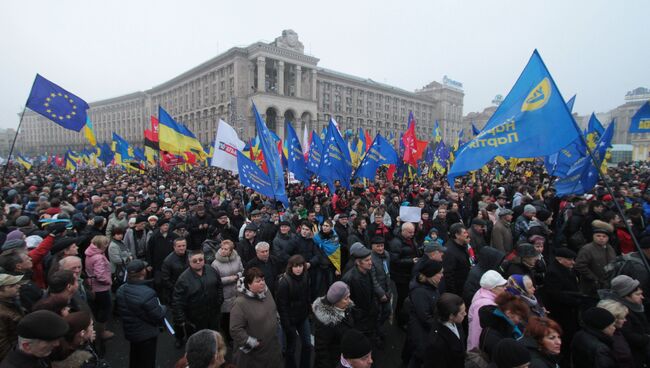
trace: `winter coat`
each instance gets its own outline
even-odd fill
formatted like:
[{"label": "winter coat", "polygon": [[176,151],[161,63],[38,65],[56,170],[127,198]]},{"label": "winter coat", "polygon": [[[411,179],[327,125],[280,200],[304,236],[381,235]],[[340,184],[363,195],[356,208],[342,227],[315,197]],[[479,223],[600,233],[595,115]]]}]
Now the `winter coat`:
[{"label": "winter coat", "polygon": [[647,361],[647,357],[650,352],[650,327],[642,306],[632,303],[625,299],[619,299],[620,302],[630,309],[625,323],[621,329],[621,332],[625,339],[628,342],[636,367],[644,367]]},{"label": "winter coat", "polygon": [[135,258],[145,260],[147,252],[147,248],[148,242],[151,236],[152,232],[148,230],[143,230],[140,237],[136,237],[136,231],[130,227],[125,233],[123,241],[128,248],[131,254]]},{"label": "winter coat", "polygon": [[502,251],[506,253],[510,253],[513,249],[513,236],[511,228],[511,223],[507,222],[501,217],[496,223],[492,231],[491,238],[491,246]]},{"label": "winter coat", "polygon": [[575,267],[580,276],[580,291],[587,295],[596,296],[597,289],[604,289],[608,287],[604,267],[616,257],[614,250],[609,244],[604,247],[599,246],[594,243],[588,243],[582,247],[578,253],[576,260]]},{"label": "winter coat", "polygon": [[330,304],[324,296],[316,299],[312,305],[312,309],[314,314],[314,341],[315,361],[314,368],[332,368],[339,362],[341,352],[340,345],[343,334],[348,330],[354,328],[354,321],[350,312],[351,306],[346,310],[342,310]]},{"label": "winter coat", "polygon": [[140,280],[128,280],[127,283],[119,287],[116,294],[116,303],[123,325],[125,338],[131,342],[141,342],[158,336],[160,332],[159,328],[162,324],[167,311],[166,307],[160,304],[155,292],[150,285],[152,281]]},{"label": "winter coat", "polygon": [[33,268],[32,279],[37,286],[43,289],[47,288],[46,282],[44,262],[44,258],[49,254],[51,249],[54,244],[55,237],[51,235],[47,235],[43,240],[36,248],[29,251],[28,254],[32,260]]},{"label": "winter coat", "polygon": [[527,234],[529,229],[531,220],[526,218],[523,214],[516,218],[514,227],[513,236],[513,241],[516,243],[521,240],[525,240],[527,238]]},{"label": "winter coat", "polygon": [[535,340],[530,337],[525,337],[520,340],[521,344],[527,348],[531,356],[531,360],[529,368],[557,368],[560,357],[556,355],[552,355],[545,352],[541,351],[539,345]]},{"label": "winter coat", "polygon": [[[239,293],[234,302],[230,314],[230,333],[233,339],[234,348],[233,361],[238,367],[255,368],[277,368],[282,367],[283,362],[280,342],[278,336],[278,322],[276,305],[272,297],[267,292],[263,293],[264,297],[252,294],[240,284],[238,288]],[[247,352],[253,342],[260,344]]]},{"label": "winter coat", "polygon": [[298,325],[307,319],[311,310],[310,299],[310,289],[308,273],[305,270],[302,275],[298,276],[292,274],[290,275],[286,273],[281,276],[279,280],[277,292],[275,298],[280,317],[280,321],[285,331],[289,331],[290,326],[294,325]]},{"label": "winter coat", "polygon": [[476,293],[481,287],[480,284],[480,280],[484,273],[490,270],[494,270],[499,271],[499,267],[505,258],[505,254],[503,251],[487,246],[482,248],[478,253],[477,265],[470,270],[464,285],[462,295],[466,305],[470,304]]},{"label": "winter coat", "polygon": [[[215,255],[215,259],[212,264],[212,266],[220,275],[223,288],[224,301],[221,307],[221,313],[229,313],[232,307],[232,305],[237,295],[237,281],[242,275],[244,270],[241,259],[234,249],[229,257],[222,257],[218,251]],[[232,276],[236,276],[238,277],[232,280]]]},{"label": "winter coat", "polygon": [[573,337],[578,328],[578,310],[585,300],[579,290],[577,272],[573,269],[569,269],[563,266],[552,257],[546,273],[544,287],[542,291],[542,297],[546,307],[550,313],[550,317],[561,325],[563,329],[565,339]]},{"label": "winter coat", "polygon": [[437,320],[432,327],[427,340],[423,354],[423,368],[465,368],[465,357],[466,351],[465,340],[465,336],[462,325],[455,324],[460,336],[459,338],[449,327]]},{"label": "winter coat", "polygon": [[491,290],[480,288],[474,295],[469,308],[467,316],[468,320],[468,334],[467,347],[468,351],[479,346],[479,341],[482,330],[480,322],[479,311],[482,307],[490,305],[496,305],[494,301],[496,296]]},{"label": "winter coat", "polygon": [[378,312],[378,304],[374,292],[374,286],[370,270],[364,274],[355,265],[343,275],[342,280],[350,287],[350,299],[354,300],[355,306],[352,311],[355,322],[355,328],[363,332],[371,331],[375,328]]},{"label": "winter coat", "polygon": [[522,334],[517,327],[513,325],[511,321],[494,305],[487,305],[479,309],[479,315],[480,325],[483,331],[479,339],[479,344],[487,355],[491,357],[494,348],[503,338],[513,338],[516,340],[520,338]]},{"label": "winter coat", "polygon": [[257,240],[254,238],[250,241],[244,238],[236,244],[236,250],[240,257],[243,264],[247,264],[248,262],[256,257],[255,245],[257,244]]},{"label": "winter coat", "polygon": [[444,219],[437,217],[433,219],[432,223],[433,227],[437,229],[439,238],[443,240],[443,242],[447,242],[449,237],[448,234],[448,223],[446,218]]},{"label": "winter coat", "polygon": [[[211,215],[207,211],[204,216],[200,217],[197,215],[191,216],[188,220],[187,225],[190,236],[188,242],[188,249],[199,249],[208,236],[213,230],[212,226],[213,226],[215,222]],[[199,229],[199,226],[207,223],[208,227],[207,228]]]},{"label": "winter coat", "polygon": [[391,281],[390,274],[390,253],[385,250],[383,254],[379,254],[372,251],[371,256],[373,266],[371,271],[376,284],[380,289],[375,291],[377,296],[380,297],[390,292],[391,287],[390,285]]},{"label": "winter coat", "polygon": [[126,217],[120,220],[113,215],[110,216],[107,224],[105,233],[107,237],[112,237],[113,230],[118,227],[125,228],[127,228],[128,225],[128,221]]},{"label": "winter coat", "polygon": [[278,232],[278,233],[273,240],[271,248],[272,254],[277,258],[281,265],[286,265],[289,258],[297,252],[297,235],[291,232],[284,234]]},{"label": "winter coat", "polygon": [[338,235],[334,229],[332,229],[330,234],[326,234],[321,231],[315,234],[313,239],[314,243],[317,247],[316,252],[319,256],[319,260],[318,264],[320,268],[325,269],[334,269],[334,266],[327,256],[324,250],[340,247],[340,244]]},{"label": "winter coat", "polygon": [[412,259],[418,257],[418,245],[415,240],[409,241],[403,238],[401,233],[388,242],[388,250],[390,254],[391,264],[391,275],[396,284],[408,284],[411,278],[411,273],[414,263]]},{"label": "winter coat", "polygon": [[170,297],[176,282],[179,277],[188,267],[188,258],[187,254],[180,256],[173,252],[172,251],[165,259],[162,264],[160,275],[161,284],[165,293],[165,301],[169,300]]},{"label": "winter coat", "polygon": [[153,232],[148,244],[146,259],[149,265],[153,270],[153,274],[157,282],[161,278],[156,274],[160,272],[163,262],[170,253],[173,253],[173,242],[177,235],[172,232],[168,232],[165,237],[159,230]]},{"label": "winter coat", "polygon": [[348,240],[347,244],[346,244],[348,251],[352,244],[353,244],[357,242],[361,243],[368,247],[370,246],[370,239],[367,232],[359,232],[358,230],[354,229],[352,230],[351,230],[348,236]]},{"label": "winter coat", "polygon": [[50,360],[47,358],[39,358],[35,356],[26,354],[19,350],[14,348],[9,352],[4,360],[0,364],[0,368],[42,368],[51,367]]},{"label": "winter coat", "polygon": [[24,312],[14,299],[10,300],[4,299],[0,299],[0,360],[2,360],[11,350],[16,344],[18,340],[17,328],[18,322],[24,317]]},{"label": "winter coat", "polygon": [[111,272],[114,273],[120,268],[125,269],[126,264],[129,262],[132,256],[128,247],[121,241],[113,239],[109,245],[107,252],[109,260],[111,264]]},{"label": "winter coat", "polygon": [[463,289],[469,274],[471,266],[468,249],[466,245],[460,245],[451,239],[446,244],[447,250],[443,258],[443,266],[446,291],[458,295],[463,295]]},{"label": "winter coat", "polygon": [[316,246],[312,238],[303,238],[302,236],[298,235],[296,239],[296,254],[302,255],[306,262],[310,263],[310,268],[318,265],[319,259],[319,254],[317,251]]},{"label": "winter coat", "polygon": [[172,309],[175,322],[179,324],[188,322],[194,324],[197,329],[208,328],[217,328],[220,309],[224,299],[221,278],[215,269],[209,266],[204,266],[202,275],[200,276],[190,268],[186,269],[179,277],[175,285],[172,297]]},{"label": "winter coat", "polygon": [[476,253],[479,253],[482,248],[486,246],[488,246],[488,244],[486,240],[485,235],[474,230],[474,226],[472,226],[469,230],[471,247],[473,248]]},{"label": "winter coat", "polygon": [[281,271],[277,259],[273,256],[269,255],[268,261],[263,261],[256,257],[255,257],[243,266],[246,270],[255,267],[259,268],[264,274],[265,282],[271,294],[274,296],[277,289],[277,284],[278,276]]},{"label": "winter coat", "polygon": [[606,335],[601,331],[586,327],[582,330],[577,332],[571,344],[572,358],[573,368],[614,368],[618,366],[613,355],[612,347],[613,339]]},{"label": "winter coat", "polygon": [[439,292],[436,286],[429,284],[421,283],[416,280],[412,280],[409,286],[409,297],[411,302],[411,306],[407,332],[409,344],[414,349],[413,353],[421,360],[424,347],[436,317],[435,310],[436,303],[440,296]]},{"label": "winter coat", "polygon": [[101,292],[111,290],[112,281],[110,263],[102,250],[98,249],[94,244],[90,244],[85,252],[85,269],[88,276],[90,287],[93,292]]}]

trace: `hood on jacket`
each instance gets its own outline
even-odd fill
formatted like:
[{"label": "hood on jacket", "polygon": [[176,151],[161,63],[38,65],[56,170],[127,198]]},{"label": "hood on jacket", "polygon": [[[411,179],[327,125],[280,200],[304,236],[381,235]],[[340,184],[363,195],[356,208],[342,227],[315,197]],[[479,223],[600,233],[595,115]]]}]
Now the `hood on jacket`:
[{"label": "hood on jacket", "polygon": [[[312,304],[312,308],[314,315],[319,321],[325,325],[336,325],[340,323],[344,319],[346,315],[346,311],[338,308],[330,304],[325,300],[325,296],[316,299]],[[351,302],[348,308],[349,309],[353,307],[354,303]]]},{"label": "hood on jacket", "polygon": [[91,256],[104,253],[102,250],[101,250],[95,245],[91,243],[85,251],[84,254],[87,256]]},{"label": "hood on jacket", "polygon": [[489,302],[490,305],[495,305],[494,301],[496,297],[496,295],[490,290],[482,288],[479,288],[473,297],[471,305],[472,304],[474,304],[482,300],[490,301]]},{"label": "hood on jacket", "polygon": [[484,271],[493,270],[497,270],[503,261],[506,255],[505,252],[489,246],[481,248],[478,253],[478,266]]}]

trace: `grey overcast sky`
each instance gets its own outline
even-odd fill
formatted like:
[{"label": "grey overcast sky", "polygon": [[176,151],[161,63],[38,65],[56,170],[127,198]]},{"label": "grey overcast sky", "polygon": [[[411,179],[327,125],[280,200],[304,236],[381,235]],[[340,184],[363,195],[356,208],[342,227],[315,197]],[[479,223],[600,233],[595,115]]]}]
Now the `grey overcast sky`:
[{"label": "grey overcast sky", "polygon": [[320,58],[320,66],[413,90],[446,75],[465,84],[464,114],[486,108],[496,94],[507,94],[535,48],[539,50],[565,99],[578,93],[574,111],[583,114],[606,111],[623,103],[624,93],[637,87],[650,87],[650,21],[650,0],[535,1],[510,0],[440,1],[329,0],[325,1],[123,1],[32,0],[28,1],[2,1],[0,12],[0,128],[16,127],[35,75],[40,74],[90,102],[151,88],[235,46],[244,46],[260,40],[271,41],[287,28],[297,32],[306,52]]}]

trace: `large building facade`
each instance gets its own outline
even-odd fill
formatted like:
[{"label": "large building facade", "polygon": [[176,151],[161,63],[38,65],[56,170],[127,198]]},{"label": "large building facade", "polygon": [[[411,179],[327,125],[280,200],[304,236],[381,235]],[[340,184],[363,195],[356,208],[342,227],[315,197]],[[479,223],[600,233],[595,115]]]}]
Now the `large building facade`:
[{"label": "large building facade", "polygon": [[[374,81],[319,67],[317,58],[304,53],[303,45],[294,31],[286,30],[271,43],[256,42],[246,47],[235,47],[192,69],[151,89],[114,98],[90,103],[89,114],[99,142],[112,140],[112,132],[116,132],[133,144],[140,145],[143,140],[143,130],[149,127],[151,115],[157,116],[158,106],[162,106],[176,120],[185,124],[203,144],[210,143],[215,137],[218,120],[222,119],[236,128],[243,140],[255,135],[255,125],[252,109],[253,102],[269,127],[284,138],[284,121],[290,121],[302,139],[302,129],[321,131],[332,116],[342,129],[355,132],[360,128],[384,135],[391,133],[398,135],[406,129],[408,115],[411,110],[417,122],[417,133],[421,140],[431,137],[435,120],[440,121],[445,139],[450,139],[461,128],[464,93],[460,84],[444,78],[443,83],[433,82],[414,92]],[[24,118],[17,145],[22,153],[62,152],[69,148],[80,149],[88,145],[82,135],[62,128],[33,112],[27,112]]]}]

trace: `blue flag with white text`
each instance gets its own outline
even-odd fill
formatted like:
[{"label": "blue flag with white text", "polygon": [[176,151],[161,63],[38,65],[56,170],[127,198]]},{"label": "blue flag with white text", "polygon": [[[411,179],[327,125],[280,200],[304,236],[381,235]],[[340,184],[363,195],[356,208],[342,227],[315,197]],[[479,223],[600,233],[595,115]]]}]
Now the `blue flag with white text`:
[{"label": "blue flag with white text", "polygon": [[275,198],[282,201],[286,204],[287,201],[283,170],[280,156],[278,153],[277,145],[274,133],[272,134],[261,117],[254,104],[253,105],[253,110],[256,122],[257,135],[258,135],[260,142],[260,146],[265,158]]},{"label": "blue flag with white text", "polygon": [[296,133],[291,123],[287,121],[287,139],[288,155],[287,159],[288,171],[294,174],[294,177],[309,186],[310,178],[307,172],[306,165],[300,142]]},{"label": "blue flag with white text", "polygon": [[341,136],[332,119],[331,118],[324,143],[323,152],[321,159],[320,166],[318,170],[318,177],[329,186],[330,191],[333,193],[335,189],[334,181],[339,180],[343,187],[350,189],[350,182],[352,171],[352,166],[350,154],[347,145]]},{"label": "blue flag with white text", "polygon": [[448,174],[448,181],[453,187],[455,178],[480,168],[497,156],[520,158],[528,158],[545,156],[558,152],[576,139],[580,133],[567,106],[537,50],[535,50],[525,68],[509,93],[486,124],[481,133],[466,144],[462,145],[455,154],[455,160]]},{"label": "blue flag with white text", "polygon": [[257,192],[268,197],[273,198],[275,197],[274,190],[269,176],[262,171],[256,164],[239,151],[237,151],[237,160],[239,179],[240,183],[245,186],[251,188]]}]

